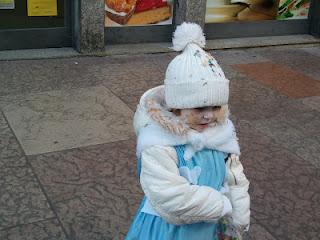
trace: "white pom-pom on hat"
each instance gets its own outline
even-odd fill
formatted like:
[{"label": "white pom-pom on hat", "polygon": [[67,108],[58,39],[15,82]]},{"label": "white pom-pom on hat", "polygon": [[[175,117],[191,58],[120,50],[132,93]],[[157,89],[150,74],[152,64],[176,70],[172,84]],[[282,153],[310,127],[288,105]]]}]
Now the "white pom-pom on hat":
[{"label": "white pom-pom on hat", "polygon": [[173,38],[173,49],[177,51],[182,51],[182,53],[176,56],[168,65],[164,82],[165,90],[165,102],[168,108],[179,109],[198,108],[208,106],[222,106],[228,104],[229,92],[229,81],[225,76],[223,71],[215,59],[202,48],[205,46],[205,38],[202,30],[200,26],[194,23],[184,23],[176,28]]},{"label": "white pom-pom on hat", "polygon": [[206,47],[205,46],[205,42],[206,42],[204,34],[201,27],[198,24],[194,23],[189,23],[185,22],[183,23],[177,27],[176,31],[174,32],[172,41],[173,45],[172,49],[176,51],[181,51],[185,49],[188,44],[192,43],[196,44],[202,48]]}]

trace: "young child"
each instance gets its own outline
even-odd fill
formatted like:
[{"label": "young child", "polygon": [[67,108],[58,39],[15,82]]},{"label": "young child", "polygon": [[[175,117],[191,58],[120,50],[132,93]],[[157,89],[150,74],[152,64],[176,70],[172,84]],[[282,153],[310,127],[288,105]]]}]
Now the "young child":
[{"label": "young child", "polygon": [[173,49],[182,53],[173,59],[167,69],[164,85],[149,90],[142,96],[135,115],[134,123],[137,139],[138,173],[140,177],[140,182],[145,195],[126,237],[127,240],[200,240],[231,239],[241,239],[241,233],[248,229],[250,217],[250,199],[248,193],[249,183],[243,172],[243,168],[239,160],[240,151],[234,127],[228,116],[229,82],[214,58],[202,49],[205,44],[205,38],[201,29],[197,24],[189,23],[184,23],[176,28],[173,39]]}]

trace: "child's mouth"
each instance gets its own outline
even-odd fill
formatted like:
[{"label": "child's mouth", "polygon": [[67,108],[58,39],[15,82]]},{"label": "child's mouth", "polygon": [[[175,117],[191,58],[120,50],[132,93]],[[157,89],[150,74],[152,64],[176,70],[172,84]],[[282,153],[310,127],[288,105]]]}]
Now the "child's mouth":
[{"label": "child's mouth", "polygon": [[189,126],[194,129],[200,131],[202,131],[210,127],[212,122],[210,121],[204,121],[206,122],[201,122],[195,123],[197,122],[191,123],[189,123]]},{"label": "child's mouth", "polygon": [[209,125],[209,123],[205,123],[203,124],[198,124],[199,127],[203,129],[207,128]]}]

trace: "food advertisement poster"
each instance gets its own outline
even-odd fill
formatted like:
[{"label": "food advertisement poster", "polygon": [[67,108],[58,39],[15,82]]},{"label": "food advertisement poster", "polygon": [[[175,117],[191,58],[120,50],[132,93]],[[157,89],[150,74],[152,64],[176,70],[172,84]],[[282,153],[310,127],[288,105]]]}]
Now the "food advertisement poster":
[{"label": "food advertisement poster", "polygon": [[106,27],[125,26],[140,26],[154,24],[163,25],[168,24],[172,24],[173,0],[105,0],[105,12],[106,10],[105,25]]},{"label": "food advertisement poster", "polygon": [[269,20],[273,20],[277,18],[278,8],[278,0],[207,0],[206,23],[228,22],[233,21],[250,21]]},{"label": "food advertisement poster", "polygon": [[57,16],[57,0],[27,0],[27,8],[28,16]]},{"label": "food advertisement poster", "polygon": [[277,20],[296,19],[307,18],[310,4],[310,0],[207,0],[206,23],[214,23],[236,21],[246,21]]},{"label": "food advertisement poster", "polygon": [[310,5],[310,0],[280,0],[279,5],[278,15],[277,19],[281,20],[298,19],[304,19],[308,18],[308,14]]},{"label": "food advertisement poster", "polygon": [[15,8],[15,4],[14,0],[0,0],[0,9],[13,9]]}]

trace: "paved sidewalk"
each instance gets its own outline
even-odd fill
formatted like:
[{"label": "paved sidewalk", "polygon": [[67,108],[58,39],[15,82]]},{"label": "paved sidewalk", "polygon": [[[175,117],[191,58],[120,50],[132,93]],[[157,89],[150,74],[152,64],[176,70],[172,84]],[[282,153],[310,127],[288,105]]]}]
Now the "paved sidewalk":
[{"label": "paved sidewalk", "polygon": [[[132,127],[132,117],[140,95],[149,88],[162,84],[166,67],[176,53],[163,53],[98,57],[79,57],[59,59],[0,61],[0,240],[7,240],[63,240],[92,240],[123,239],[143,195],[136,174],[135,139]],[[246,239],[257,240],[318,240],[320,235],[320,55],[320,47],[302,45],[298,47],[289,46],[230,50],[218,50],[213,52],[231,81],[230,106],[233,120],[237,128],[242,151],[241,158],[251,183],[250,188],[252,203],[252,224]]]}]

